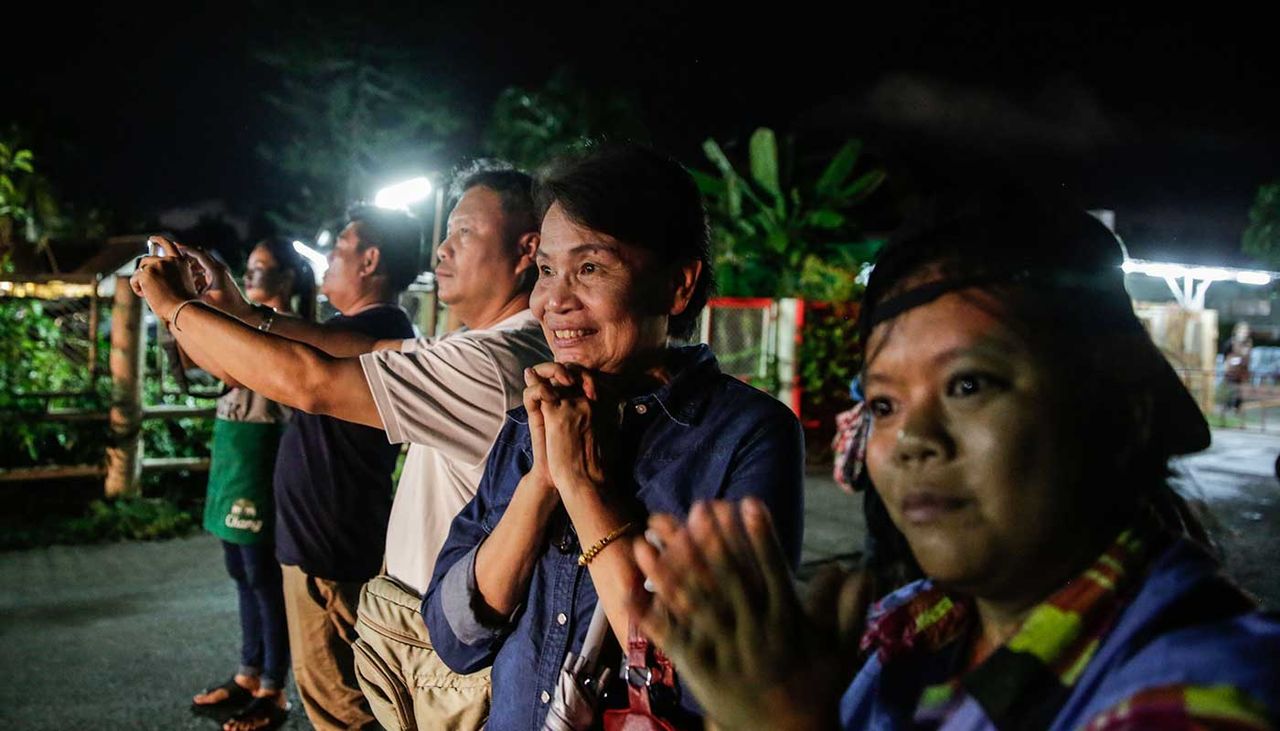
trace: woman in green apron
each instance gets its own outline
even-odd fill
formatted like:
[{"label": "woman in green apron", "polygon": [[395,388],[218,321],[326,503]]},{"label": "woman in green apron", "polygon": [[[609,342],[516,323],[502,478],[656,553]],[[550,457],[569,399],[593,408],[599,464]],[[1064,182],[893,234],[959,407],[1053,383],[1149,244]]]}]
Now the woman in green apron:
[{"label": "woman in green apron", "polygon": [[[228,391],[218,400],[203,526],[222,540],[226,567],[237,588],[242,641],[239,667],[232,678],[193,697],[194,708],[201,712],[236,712],[223,728],[228,731],[273,728],[285,721],[288,705],[282,689],[290,662],[280,568],[274,556],[274,508],[272,478],[279,438],[291,410],[236,384],[228,384]],[[299,298],[298,314],[309,319],[314,308],[315,283],[310,267],[287,240],[271,238],[259,243],[250,254],[244,281],[246,298],[283,314],[296,312],[291,300]]]}]

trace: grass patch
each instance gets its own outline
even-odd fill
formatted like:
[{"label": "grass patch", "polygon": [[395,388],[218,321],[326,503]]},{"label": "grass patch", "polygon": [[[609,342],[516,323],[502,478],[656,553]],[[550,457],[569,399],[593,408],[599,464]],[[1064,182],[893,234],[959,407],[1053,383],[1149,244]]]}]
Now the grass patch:
[{"label": "grass patch", "polygon": [[1208,423],[1211,427],[1218,428],[1231,428],[1238,429],[1246,427],[1246,422],[1242,417],[1238,416],[1224,414],[1215,412],[1205,415]]}]

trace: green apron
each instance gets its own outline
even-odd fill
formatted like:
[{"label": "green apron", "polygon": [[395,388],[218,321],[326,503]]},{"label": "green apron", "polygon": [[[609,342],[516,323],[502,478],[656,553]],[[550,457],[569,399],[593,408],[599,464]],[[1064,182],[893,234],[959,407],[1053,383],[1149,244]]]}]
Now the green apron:
[{"label": "green apron", "polygon": [[211,462],[203,523],[205,529],[226,541],[240,545],[250,545],[271,539],[274,526],[273,474],[283,424],[231,421],[219,418],[215,420],[211,453]]}]

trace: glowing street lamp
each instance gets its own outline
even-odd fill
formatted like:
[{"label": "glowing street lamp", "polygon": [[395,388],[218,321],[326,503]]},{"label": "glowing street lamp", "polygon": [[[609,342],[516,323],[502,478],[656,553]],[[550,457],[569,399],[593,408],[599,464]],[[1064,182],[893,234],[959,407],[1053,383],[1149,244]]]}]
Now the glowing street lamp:
[{"label": "glowing street lamp", "polygon": [[374,199],[374,205],[381,208],[407,211],[416,204],[426,200],[432,194],[433,186],[429,178],[420,176],[385,187],[378,191]]},{"label": "glowing street lamp", "polygon": [[316,284],[320,284],[328,267],[327,257],[300,241],[294,240],[293,245],[294,249],[309,262],[313,271]]},{"label": "glowing street lamp", "polygon": [[423,240],[418,259],[423,267],[427,266],[436,246],[440,243],[443,225],[444,189],[433,185],[428,177],[420,176],[385,187],[378,191],[374,199],[374,205],[383,208],[406,211],[423,202],[434,193],[434,208],[432,236],[430,242]]}]

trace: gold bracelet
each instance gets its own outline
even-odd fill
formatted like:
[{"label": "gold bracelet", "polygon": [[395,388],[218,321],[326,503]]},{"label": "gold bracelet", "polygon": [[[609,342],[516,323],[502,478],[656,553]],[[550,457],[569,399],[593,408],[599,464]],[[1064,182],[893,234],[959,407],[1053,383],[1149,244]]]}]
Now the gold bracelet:
[{"label": "gold bracelet", "polygon": [[633,526],[633,522],[628,522],[600,539],[593,545],[581,554],[578,559],[578,565],[585,568],[603,549],[623,535]]}]

